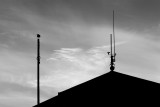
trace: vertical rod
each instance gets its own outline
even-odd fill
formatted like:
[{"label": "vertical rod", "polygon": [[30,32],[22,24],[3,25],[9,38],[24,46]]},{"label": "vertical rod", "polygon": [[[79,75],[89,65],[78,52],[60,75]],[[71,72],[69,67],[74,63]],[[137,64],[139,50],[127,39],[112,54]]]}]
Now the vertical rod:
[{"label": "vertical rod", "polygon": [[40,70],[39,72],[40,68],[39,70],[40,66],[40,38],[39,40],[40,36],[41,35],[37,34],[37,105],[41,104],[40,103],[40,72],[39,74]]},{"label": "vertical rod", "polygon": [[114,9],[113,11],[113,35],[114,47],[114,60],[115,58],[115,35],[114,22]]},{"label": "vertical rod", "polygon": [[110,38],[111,48],[111,58],[112,56],[112,34],[110,34]]},{"label": "vertical rod", "polygon": [[113,11],[113,36],[114,34],[114,9]]}]

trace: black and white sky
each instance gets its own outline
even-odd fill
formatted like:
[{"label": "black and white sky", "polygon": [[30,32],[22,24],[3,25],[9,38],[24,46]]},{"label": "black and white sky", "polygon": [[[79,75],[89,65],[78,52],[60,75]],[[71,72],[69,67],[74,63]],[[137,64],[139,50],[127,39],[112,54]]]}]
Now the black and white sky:
[{"label": "black and white sky", "polygon": [[[67,88],[83,82],[102,74],[109,72],[109,57],[106,52],[109,51],[109,36],[112,32],[112,12],[115,11],[115,21],[116,47],[117,56],[116,65],[116,71],[146,79],[160,83],[160,70],[159,63],[160,59],[159,55],[160,51],[160,1],[158,0],[0,0],[0,87],[6,87],[4,88],[0,88],[0,99],[2,99],[0,103],[7,107],[14,106],[7,104],[7,100],[11,100],[15,105],[15,107],[23,107],[21,102],[12,98],[20,99],[26,102],[26,107],[36,104],[35,88],[36,70],[36,35],[38,32],[41,36],[41,71],[43,92],[42,93],[44,101],[45,100],[55,95],[49,95],[58,90],[63,90]],[[64,80],[73,84],[67,86]],[[76,78],[69,78],[74,76]],[[63,77],[67,75],[69,77]]]}]

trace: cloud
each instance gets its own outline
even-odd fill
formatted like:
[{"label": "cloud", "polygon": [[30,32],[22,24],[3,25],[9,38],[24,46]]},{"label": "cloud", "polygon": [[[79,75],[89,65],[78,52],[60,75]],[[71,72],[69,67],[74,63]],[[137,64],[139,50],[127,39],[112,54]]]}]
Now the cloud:
[{"label": "cloud", "polygon": [[[63,48],[60,50],[55,50],[51,58],[48,59],[48,64],[50,65],[50,69],[45,76],[41,78],[41,86],[50,87],[56,88],[58,91],[61,91],[79,84],[89,80],[103,74],[108,72],[109,70],[109,58],[107,58],[107,54],[105,54],[108,49],[108,46],[105,46],[101,47],[95,47],[85,51],[79,48]],[[34,86],[36,86],[36,79],[35,82],[33,81],[30,83]]]}]

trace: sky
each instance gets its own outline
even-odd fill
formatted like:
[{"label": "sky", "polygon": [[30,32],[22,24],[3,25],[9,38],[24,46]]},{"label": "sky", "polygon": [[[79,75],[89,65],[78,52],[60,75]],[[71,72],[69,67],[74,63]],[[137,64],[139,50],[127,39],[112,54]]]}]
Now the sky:
[{"label": "sky", "polygon": [[[106,54],[110,49],[110,40],[109,35],[112,34],[112,12],[115,11],[115,24],[116,46],[116,67],[115,71],[152,81],[160,83],[160,69],[159,64],[160,56],[159,58],[160,48],[160,17],[159,8],[160,0],[0,0],[0,100],[0,106],[7,107],[30,107],[36,104],[36,56],[37,43],[36,33],[41,35],[40,41],[41,43],[41,63],[40,67],[41,83],[41,101],[44,101],[56,95],[60,92],[94,78],[109,72],[110,57]],[[9,100],[12,103],[8,103]]]}]

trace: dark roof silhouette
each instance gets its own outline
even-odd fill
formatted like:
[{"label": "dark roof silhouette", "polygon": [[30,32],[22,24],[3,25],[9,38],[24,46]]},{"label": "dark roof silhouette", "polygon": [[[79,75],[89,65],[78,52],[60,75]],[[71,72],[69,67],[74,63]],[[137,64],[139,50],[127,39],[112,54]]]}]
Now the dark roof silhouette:
[{"label": "dark roof silhouette", "polygon": [[78,107],[76,106],[85,107],[91,107],[98,104],[100,106],[94,106],[97,107],[104,107],[108,105],[112,104],[112,106],[108,106],[110,107],[114,107],[113,105],[118,104],[120,100],[122,104],[123,103],[127,103],[130,102],[135,103],[138,101],[139,101],[150,98],[149,96],[155,97],[157,97],[160,95],[156,92],[160,91],[160,85],[157,83],[138,78],[127,75],[120,73],[112,71],[110,72],[105,74],[89,81],[74,87],[63,92],[58,94],[58,96],[48,100],[44,102],[39,105],[33,107],[71,107],[69,106]]}]

